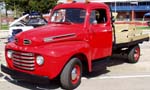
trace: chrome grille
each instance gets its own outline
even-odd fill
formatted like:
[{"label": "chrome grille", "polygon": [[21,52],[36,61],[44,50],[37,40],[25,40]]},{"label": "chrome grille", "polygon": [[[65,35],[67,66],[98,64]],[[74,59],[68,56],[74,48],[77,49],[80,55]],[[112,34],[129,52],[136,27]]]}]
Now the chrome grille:
[{"label": "chrome grille", "polygon": [[13,66],[20,69],[27,70],[31,71],[35,69],[35,62],[34,58],[35,60],[35,55],[32,53],[23,52],[13,51],[12,58],[13,62]]}]

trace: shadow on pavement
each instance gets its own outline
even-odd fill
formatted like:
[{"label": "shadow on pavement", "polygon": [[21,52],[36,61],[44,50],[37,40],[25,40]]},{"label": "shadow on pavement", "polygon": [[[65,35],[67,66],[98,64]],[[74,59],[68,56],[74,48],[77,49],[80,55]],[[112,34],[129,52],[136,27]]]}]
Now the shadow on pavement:
[{"label": "shadow on pavement", "polygon": [[107,70],[107,67],[110,67],[123,64],[128,62],[126,62],[127,60],[127,59],[125,55],[122,55],[116,54],[114,55],[113,56],[108,59],[110,60],[107,60],[107,62],[106,67],[100,68],[103,66],[100,64],[96,64],[92,71],[93,72],[87,73],[89,74],[85,74],[82,76],[88,79],[97,77],[101,75],[107,74],[108,73],[112,71]]},{"label": "shadow on pavement", "polygon": [[112,55],[111,59],[110,57],[110,62],[108,63],[108,67],[119,65],[126,63],[127,63],[128,59],[127,61],[127,55],[113,54],[115,55]]},{"label": "shadow on pavement", "polygon": [[52,90],[60,88],[60,83],[57,81],[51,81],[50,83],[42,84],[37,84],[29,82],[20,81],[14,80],[9,77],[5,76],[4,79],[11,83],[15,85],[20,86],[27,89],[36,90]]},{"label": "shadow on pavement", "polygon": [[4,76],[0,71],[0,78]]}]

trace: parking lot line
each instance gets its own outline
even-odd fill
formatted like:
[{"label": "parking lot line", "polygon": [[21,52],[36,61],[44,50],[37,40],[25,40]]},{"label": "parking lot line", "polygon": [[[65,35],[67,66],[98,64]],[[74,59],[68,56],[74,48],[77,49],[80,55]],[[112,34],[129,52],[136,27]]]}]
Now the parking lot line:
[{"label": "parking lot line", "polygon": [[[121,76],[104,76],[97,78],[99,79],[119,79],[132,78],[150,78],[150,75],[125,75]],[[96,78],[92,78],[95,79],[96,79]]]},{"label": "parking lot line", "polygon": [[[119,76],[121,75],[117,75],[115,76],[102,76],[91,78],[89,79],[120,79],[133,78],[150,78],[150,75],[125,75]],[[88,78],[85,77],[82,78],[83,80]]]}]

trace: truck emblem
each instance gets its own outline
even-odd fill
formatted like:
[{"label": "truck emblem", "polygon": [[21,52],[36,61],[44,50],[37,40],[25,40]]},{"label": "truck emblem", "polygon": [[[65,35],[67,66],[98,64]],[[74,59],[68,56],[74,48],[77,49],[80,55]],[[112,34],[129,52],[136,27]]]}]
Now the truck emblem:
[{"label": "truck emblem", "polygon": [[24,40],[23,43],[25,45],[30,45],[31,44],[31,40]]}]

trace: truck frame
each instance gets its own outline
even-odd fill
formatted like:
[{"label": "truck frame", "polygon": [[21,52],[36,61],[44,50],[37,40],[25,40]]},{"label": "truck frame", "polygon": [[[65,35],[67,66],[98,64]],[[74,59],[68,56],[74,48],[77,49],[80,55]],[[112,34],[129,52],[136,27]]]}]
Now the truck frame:
[{"label": "truck frame", "polygon": [[[148,34],[144,34],[143,35],[141,31],[137,31],[135,27],[130,25],[126,25],[125,27],[118,25],[113,24],[112,16],[110,10],[108,6],[102,3],[77,3],[73,2],[75,3],[60,4],[55,7],[52,11],[50,18],[49,24],[45,26],[37,28],[17,34],[15,37],[15,41],[7,44],[5,48],[5,55],[7,63],[7,66],[1,65],[2,71],[10,75],[13,79],[20,80],[29,81],[37,83],[45,83],[55,79],[55,78],[59,78],[62,88],[69,90],[77,88],[80,85],[81,81],[82,74],[86,72],[92,72],[93,66],[93,62],[100,61],[107,61],[105,58],[112,56],[113,53],[124,53],[128,55],[128,62],[133,63],[139,62],[140,54],[140,50],[139,43],[150,40]],[[101,68],[102,66],[97,67]]]}]

